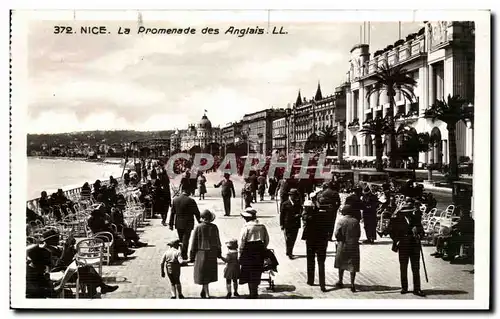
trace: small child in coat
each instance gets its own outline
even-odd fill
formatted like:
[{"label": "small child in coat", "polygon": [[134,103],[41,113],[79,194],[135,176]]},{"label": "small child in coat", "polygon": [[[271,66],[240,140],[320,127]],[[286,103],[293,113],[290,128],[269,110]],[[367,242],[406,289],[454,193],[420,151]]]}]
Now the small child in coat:
[{"label": "small child in coat", "polygon": [[233,239],[225,243],[228,249],[226,256],[221,258],[226,264],[224,271],[224,277],[226,280],[227,293],[226,298],[231,298],[231,283],[233,283],[234,289],[234,296],[239,297],[238,290],[238,280],[240,273],[240,267],[238,257],[238,245],[236,239]]},{"label": "small child in coat", "polygon": [[181,266],[187,264],[187,261],[184,261],[181,256],[181,252],[179,248],[182,245],[179,239],[177,239],[168,243],[169,247],[163,256],[161,264],[161,275],[164,279],[165,275],[165,269],[166,267],[168,277],[170,281],[171,285],[172,296],[171,299],[176,299],[177,295],[179,299],[184,299],[180,279]]}]

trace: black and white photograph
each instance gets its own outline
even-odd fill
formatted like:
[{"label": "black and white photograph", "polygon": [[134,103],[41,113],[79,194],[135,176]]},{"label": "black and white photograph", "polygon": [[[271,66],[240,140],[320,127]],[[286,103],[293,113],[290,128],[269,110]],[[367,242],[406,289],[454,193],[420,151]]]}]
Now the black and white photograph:
[{"label": "black and white photograph", "polygon": [[484,309],[490,308],[490,11],[296,11],[279,10],[159,11],[13,10],[11,25],[11,308],[220,309]]}]

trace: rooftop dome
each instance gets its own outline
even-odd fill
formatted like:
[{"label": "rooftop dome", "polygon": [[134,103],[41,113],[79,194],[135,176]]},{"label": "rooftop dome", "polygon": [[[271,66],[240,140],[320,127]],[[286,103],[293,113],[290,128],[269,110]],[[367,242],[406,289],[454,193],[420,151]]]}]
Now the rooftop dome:
[{"label": "rooftop dome", "polygon": [[203,116],[198,125],[199,128],[206,129],[211,129],[212,127],[210,120],[208,119],[206,115],[203,115]]}]

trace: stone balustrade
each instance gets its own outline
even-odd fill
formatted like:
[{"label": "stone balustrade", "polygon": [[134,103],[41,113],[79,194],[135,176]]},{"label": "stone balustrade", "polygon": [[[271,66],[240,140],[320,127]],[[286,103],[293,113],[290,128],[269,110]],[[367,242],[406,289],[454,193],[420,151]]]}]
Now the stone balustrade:
[{"label": "stone balustrade", "polygon": [[377,67],[380,67],[386,63],[390,66],[394,66],[418,55],[425,52],[425,38],[423,34],[411,40],[409,40],[398,46],[388,51],[382,53],[378,55],[365,63],[365,64],[362,68],[362,77],[366,77],[372,75],[377,71]]}]

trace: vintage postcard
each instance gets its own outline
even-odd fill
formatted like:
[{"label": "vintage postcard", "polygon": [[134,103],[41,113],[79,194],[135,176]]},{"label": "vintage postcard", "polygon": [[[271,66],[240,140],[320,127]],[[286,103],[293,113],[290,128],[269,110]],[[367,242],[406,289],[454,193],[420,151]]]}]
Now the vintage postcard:
[{"label": "vintage postcard", "polygon": [[20,10],[12,12],[11,29],[11,269],[11,308],[222,309],[486,309],[490,308],[490,11],[289,11],[285,10],[151,11]]}]

